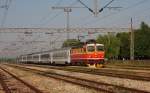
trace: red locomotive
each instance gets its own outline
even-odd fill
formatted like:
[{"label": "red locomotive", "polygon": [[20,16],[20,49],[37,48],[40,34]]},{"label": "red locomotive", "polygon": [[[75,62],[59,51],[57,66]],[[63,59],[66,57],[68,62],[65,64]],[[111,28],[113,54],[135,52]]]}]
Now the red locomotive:
[{"label": "red locomotive", "polygon": [[99,66],[103,66],[104,62],[104,57],[105,53],[104,50],[104,46],[103,44],[99,44],[94,41],[90,42],[92,41],[88,41],[82,48],[77,48],[71,49],[71,63],[74,64],[86,64],[93,65],[97,67]]}]

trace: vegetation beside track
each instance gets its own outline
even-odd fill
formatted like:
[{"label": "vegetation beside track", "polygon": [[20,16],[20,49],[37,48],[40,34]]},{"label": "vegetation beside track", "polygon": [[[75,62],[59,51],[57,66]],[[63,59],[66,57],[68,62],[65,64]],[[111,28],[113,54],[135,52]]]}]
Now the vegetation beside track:
[{"label": "vegetation beside track", "polygon": [[0,58],[0,63],[9,62],[15,62],[17,60],[14,58]]},{"label": "vegetation beside track", "polygon": [[126,66],[133,67],[137,67],[150,68],[150,60],[136,60],[132,61],[128,60],[109,60],[111,61],[107,61],[105,65],[107,66],[105,67],[110,66],[118,66],[122,67]]}]

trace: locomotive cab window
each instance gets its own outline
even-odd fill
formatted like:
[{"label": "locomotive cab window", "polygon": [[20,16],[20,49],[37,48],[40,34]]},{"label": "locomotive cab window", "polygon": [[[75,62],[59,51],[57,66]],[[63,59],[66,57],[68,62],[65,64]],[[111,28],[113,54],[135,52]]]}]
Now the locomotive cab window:
[{"label": "locomotive cab window", "polygon": [[87,51],[90,52],[94,52],[95,50],[95,46],[87,46]]},{"label": "locomotive cab window", "polygon": [[96,45],[96,50],[99,51],[104,51],[104,45]]}]

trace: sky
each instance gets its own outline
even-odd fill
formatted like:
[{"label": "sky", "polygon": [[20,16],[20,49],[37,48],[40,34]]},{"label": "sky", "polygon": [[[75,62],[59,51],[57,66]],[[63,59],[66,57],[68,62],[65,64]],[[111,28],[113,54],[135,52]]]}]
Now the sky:
[{"label": "sky", "polygon": [[[57,6],[69,6],[73,7],[75,6],[84,7],[76,0],[11,0],[11,1],[4,27],[25,27],[29,28],[36,27],[66,27],[66,13],[64,13],[63,9],[53,9],[50,7]],[[130,22],[131,17],[133,18],[134,26],[138,27],[141,21],[144,21],[149,24],[150,22],[149,15],[150,17],[150,8],[149,3],[150,5],[150,0],[115,0],[108,6],[111,7],[123,7],[119,9],[109,9],[107,8],[96,17],[86,8],[72,8],[72,12],[70,14],[70,27],[74,27],[72,28],[79,27],[128,27]],[[112,0],[98,0],[98,6],[99,10],[101,8],[109,2]],[[95,0],[80,0],[82,1],[89,7],[92,9],[94,8],[94,5],[93,1]],[[0,8],[0,20],[2,20],[3,19],[4,9]],[[6,0],[0,0],[0,5],[4,4]]]},{"label": "sky", "polygon": [[[82,8],[72,8],[72,12],[68,15],[70,15],[70,22],[69,27],[72,28],[129,28],[130,26],[130,20],[132,17],[133,21],[133,27],[135,28],[139,28],[141,22],[143,21],[148,24],[150,25],[150,0],[115,0],[107,7],[122,7],[118,9],[113,9],[105,8],[103,12],[99,13],[97,17],[92,14],[87,8],[83,8],[83,7],[83,5],[76,0],[11,0],[8,11],[6,12],[4,8],[0,8],[0,28],[66,28],[66,14],[63,9],[52,9],[52,7],[82,7]],[[66,39],[66,35],[60,34],[56,34],[53,36],[43,34],[39,33],[34,34],[31,36],[25,36],[24,34],[16,33],[0,33],[0,57],[3,56],[10,56],[20,54],[24,51],[27,51],[32,52],[32,51],[35,47],[37,51],[44,49],[47,49],[52,46],[50,46],[50,41],[58,40],[61,37]],[[107,3],[111,1],[112,0],[98,0],[98,9],[100,9],[106,5]],[[89,8],[94,9],[94,0],[80,0],[85,3]],[[0,0],[0,7],[4,5],[5,5],[6,0]],[[32,43],[29,41],[45,41],[41,43]],[[17,41],[25,41],[21,43]],[[4,17],[5,13],[7,15]],[[74,35],[76,34],[72,34],[72,36]],[[83,34],[86,35],[87,33]]]}]

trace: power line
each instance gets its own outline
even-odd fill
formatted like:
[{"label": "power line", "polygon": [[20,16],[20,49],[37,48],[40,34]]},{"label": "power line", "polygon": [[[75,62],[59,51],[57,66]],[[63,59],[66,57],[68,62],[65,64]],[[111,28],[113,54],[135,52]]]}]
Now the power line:
[{"label": "power line", "polygon": [[80,0],[78,0],[79,2],[91,12],[94,13],[94,11],[85,4]]},{"label": "power line", "polygon": [[[58,13],[56,14],[46,21],[43,23],[39,25],[42,26],[48,24],[48,23],[53,21],[53,19],[54,21],[56,17],[57,19],[58,15],[59,17],[61,13]],[[46,19],[46,18],[45,17],[45,19]]]},{"label": "power line", "polygon": [[4,7],[5,5],[4,9],[5,9],[4,13],[1,24],[1,27],[3,27],[5,23],[7,18],[8,10],[10,6],[11,2],[11,0],[6,0],[5,4]]},{"label": "power line", "polygon": [[[65,28],[30,28],[26,29],[22,28],[3,28],[5,29],[0,29],[0,33],[9,33],[7,34],[11,33],[9,34],[16,33],[14,34],[19,33],[24,33],[22,34],[29,33],[54,33],[52,34],[57,33],[61,34],[67,31],[66,30]],[[129,29],[127,28],[70,28],[70,33],[84,33],[90,31],[94,32],[96,29],[96,32],[100,32],[105,33],[110,32],[114,32],[129,31],[125,29]]]},{"label": "power line", "polygon": [[[90,8],[84,3],[80,0],[77,0],[85,7],[97,17],[98,13],[100,13],[111,4],[114,0],[109,1],[106,5],[103,6],[105,7],[103,7],[98,10],[98,4],[97,6],[98,1],[96,0],[94,0],[95,11]],[[119,8],[117,7],[108,7],[111,8]]]},{"label": "power line", "polygon": [[[47,21],[43,23],[42,22],[46,20],[48,17],[49,19],[49,17],[52,12],[49,12],[46,16],[42,17],[40,21],[38,22],[43,24],[38,24],[39,26],[44,25],[48,23],[48,21]],[[59,0],[58,3],[57,1],[55,5],[60,5],[63,1],[64,0]],[[50,19],[52,19],[58,16],[58,14],[57,14],[52,18]]]},{"label": "power line", "polygon": [[64,0],[60,0],[54,5],[60,5],[63,1]]},{"label": "power line", "polygon": [[95,23],[105,19],[106,18],[108,18],[109,17],[120,13],[131,8],[136,7],[142,4],[147,2],[149,0],[144,0],[140,1],[126,8],[121,11],[120,10],[117,14],[116,12],[112,13],[109,14],[101,17],[100,16],[101,20],[95,19],[96,20],[92,20],[88,22],[87,22],[84,24],[83,25],[95,24]]},{"label": "power line", "polygon": [[[136,22],[138,22],[140,23],[145,20],[140,19],[141,16],[143,18],[149,17],[149,10],[150,10],[150,7],[149,8],[146,8],[142,10],[138,10],[138,11],[133,12],[133,14],[139,13],[139,11],[140,11],[140,14],[136,15],[133,16],[133,19],[134,19],[134,24],[136,24]],[[123,23],[121,24],[119,23],[119,25],[124,26],[124,25],[129,26],[129,20],[127,20],[128,21],[128,23]],[[131,18],[131,16],[128,16],[129,14],[126,13],[127,16],[128,16],[128,19],[130,19]],[[113,24],[114,22],[114,21],[109,24]],[[137,26],[137,25],[134,25],[134,26]],[[146,19],[145,21],[147,21]],[[116,23],[115,25],[117,25]],[[141,15],[140,15],[141,14]],[[121,21],[121,20],[120,20]],[[133,28],[134,28],[134,27]]]},{"label": "power line", "polygon": [[[51,22],[56,19],[56,18],[62,14],[62,12],[60,13],[61,12],[57,13],[53,16],[50,18],[45,22],[39,25],[41,26],[45,25]],[[69,5],[69,6],[73,6],[73,5],[77,4],[77,0],[74,1],[74,2]],[[59,0],[56,4],[56,5],[60,5],[60,2],[61,4],[63,0]]]}]

